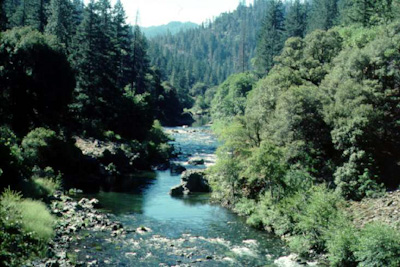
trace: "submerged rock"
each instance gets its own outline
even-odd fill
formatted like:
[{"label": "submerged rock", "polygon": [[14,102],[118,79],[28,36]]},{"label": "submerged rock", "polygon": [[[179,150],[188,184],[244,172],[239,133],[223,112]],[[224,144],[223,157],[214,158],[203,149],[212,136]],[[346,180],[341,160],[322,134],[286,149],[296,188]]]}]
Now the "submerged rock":
[{"label": "submerged rock", "polygon": [[185,171],[182,175],[181,180],[181,184],[172,188],[169,193],[173,196],[177,196],[186,195],[196,192],[201,193],[206,193],[211,192],[211,188],[210,187],[203,171],[193,170],[189,170],[191,171]]}]

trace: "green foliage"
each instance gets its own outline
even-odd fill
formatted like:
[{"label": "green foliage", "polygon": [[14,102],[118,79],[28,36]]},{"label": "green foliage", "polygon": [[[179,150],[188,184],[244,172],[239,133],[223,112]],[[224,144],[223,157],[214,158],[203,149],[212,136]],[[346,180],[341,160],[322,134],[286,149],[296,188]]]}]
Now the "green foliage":
[{"label": "green foliage", "polygon": [[0,195],[0,237],[2,241],[0,244],[0,264],[3,266],[16,266],[23,265],[27,260],[44,255],[46,244],[53,235],[53,228],[54,220],[43,203],[36,201],[22,199],[21,194],[7,189]]},{"label": "green foliage", "polygon": [[13,130],[19,135],[23,135],[33,128],[44,126],[58,128],[60,120],[65,120],[67,113],[67,106],[71,100],[73,87],[75,83],[73,74],[66,57],[54,38],[50,36],[44,35],[27,27],[25,28],[18,28],[8,31],[1,35],[0,44],[0,56],[2,59],[0,65],[0,82],[3,92],[0,98],[2,105],[0,112],[0,117],[2,121],[9,124]]},{"label": "green foliage", "polygon": [[382,23],[386,23],[392,20],[396,14],[395,13],[395,1],[389,0],[342,0],[341,7],[341,19],[343,23],[354,23],[366,27]]},{"label": "green foliage", "polygon": [[0,190],[8,186],[14,186],[21,181],[25,174],[29,173],[29,172],[24,164],[21,150],[18,144],[18,139],[14,133],[7,127],[1,125],[0,130],[0,167],[2,175],[0,175]]},{"label": "green foliage", "polygon": [[336,221],[340,219],[343,215],[340,209],[341,205],[343,205],[343,201],[339,195],[325,188],[325,186],[319,186],[313,188],[309,193],[309,198],[303,210],[299,216],[299,221],[296,227],[300,234],[306,235],[313,249],[319,252],[322,252],[326,250],[326,241],[324,237],[331,226],[336,224]]},{"label": "green foliage", "polygon": [[356,246],[354,254],[360,266],[400,266],[400,261],[399,255],[400,253],[400,234],[398,230],[387,225],[376,223],[367,225],[364,229],[361,230]]},{"label": "green foliage", "polygon": [[358,230],[347,220],[342,221],[344,222],[339,222],[339,224],[333,225],[331,226],[329,232],[325,235],[327,235],[327,240],[326,244],[328,253],[328,258],[332,266],[357,266],[357,262],[354,253],[354,247],[358,241],[357,236]]},{"label": "green foliage", "polygon": [[44,241],[49,241],[53,235],[53,231],[54,219],[47,209],[44,203],[38,201],[28,200],[23,200],[19,205],[20,210],[21,218],[22,229],[27,232],[32,234],[33,238]]},{"label": "green foliage", "polygon": [[307,4],[303,3],[299,0],[296,0],[291,2],[285,21],[285,35],[288,37],[304,37],[307,25]]},{"label": "green foliage", "polygon": [[257,71],[263,74],[270,71],[274,64],[274,57],[280,53],[284,43],[285,38],[284,31],[284,6],[280,0],[271,0],[267,2],[269,4],[266,16],[263,22],[262,27],[260,33],[260,38],[258,42],[256,53],[255,64]]},{"label": "green foliage", "polygon": [[251,90],[256,80],[255,76],[250,73],[242,73],[230,76],[223,84],[219,86],[212,102],[212,115],[214,120],[223,120],[228,119],[237,115],[243,115],[245,111],[246,97],[247,93]]},{"label": "green foliage", "polygon": [[[390,187],[396,186],[399,182],[398,178],[393,176],[395,166],[390,163],[399,158],[397,137],[399,116],[396,110],[399,102],[397,88],[399,72],[397,68],[399,53],[395,52],[398,46],[397,36],[390,34],[371,41],[366,47],[345,49],[335,60],[335,66],[325,80],[322,86],[325,94],[324,107],[326,121],[332,126],[332,140],[336,148],[342,155],[343,163],[337,170],[335,174],[336,183],[345,196],[358,199],[379,189],[381,181]],[[398,27],[394,25],[387,27],[387,31],[391,32]]]},{"label": "green foliage", "polygon": [[310,13],[308,19],[308,34],[317,29],[328,30],[334,26],[338,23],[339,12],[338,7],[338,0],[314,0],[310,2]]},{"label": "green foliage", "polygon": [[[56,191],[61,189],[62,181],[62,176],[59,172],[58,175],[51,167],[47,167],[43,170],[35,167],[33,171],[32,182],[34,186],[34,191],[29,193],[33,193],[35,197],[44,198],[54,195]],[[23,194],[27,196],[27,193]]]},{"label": "green foliage", "polygon": [[247,166],[244,170],[243,175],[246,180],[246,187],[248,187],[248,197],[253,198],[258,194],[263,194],[265,190],[269,191],[272,199],[279,199],[284,189],[284,184],[282,180],[286,171],[286,167],[282,159],[283,155],[279,148],[267,142],[263,141],[258,148],[256,148],[251,152],[251,156],[245,164]]},{"label": "green foliage", "polygon": [[46,164],[49,158],[49,154],[51,153],[52,148],[58,139],[56,134],[54,131],[43,128],[36,128],[27,134],[23,139],[21,145],[22,150],[23,148],[23,154],[25,159],[29,161],[33,165],[38,165],[44,168],[43,164]]}]

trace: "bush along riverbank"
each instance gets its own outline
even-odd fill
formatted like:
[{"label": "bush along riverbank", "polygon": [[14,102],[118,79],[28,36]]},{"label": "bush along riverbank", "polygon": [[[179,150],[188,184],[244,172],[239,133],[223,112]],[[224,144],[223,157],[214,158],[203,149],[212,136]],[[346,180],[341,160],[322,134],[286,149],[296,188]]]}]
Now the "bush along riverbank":
[{"label": "bush along riverbank", "polygon": [[71,188],[82,188],[84,192],[96,192],[100,190],[119,190],[132,188],[140,182],[138,178],[142,172],[151,171],[152,166],[167,162],[172,152],[171,146],[167,143],[169,139],[162,131],[161,127],[156,121],[146,142],[131,141],[109,134],[107,138],[100,139],[88,138],[68,138],[51,130],[43,128],[36,128],[20,139],[7,127],[0,127],[0,185],[2,189],[0,201],[0,266],[19,266],[30,263],[38,258],[50,257],[50,259],[39,263],[53,262],[57,265],[73,264],[73,257],[69,259],[65,251],[79,229],[100,230],[110,231],[114,235],[120,235],[120,225],[113,222],[104,215],[93,209],[92,205],[97,202],[84,200],[77,202],[66,196],[59,193],[59,189],[69,192]]},{"label": "bush along riverbank", "polygon": [[[390,192],[400,187],[400,141],[398,134],[400,130],[400,98],[399,89],[400,83],[399,20],[385,24],[367,27],[358,25],[314,31],[304,37],[289,38],[285,43],[272,68],[260,79],[248,73],[235,74],[218,87],[211,109],[215,130],[222,144],[217,151],[218,161],[209,172],[209,179],[215,199],[224,203],[240,214],[247,216],[249,224],[273,232],[287,240],[290,248],[302,258],[320,258],[320,261],[335,266],[400,266],[400,244],[397,213],[371,215],[362,202],[375,207],[380,213],[391,207],[395,200],[390,201]],[[357,214],[348,211],[361,209]],[[372,203],[387,203],[385,206]]]},{"label": "bush along riverbank", "polygon": [[0,210],[1,214],[0,225],[1,244],[0,248],[0,266],[70,266],[85,265],[89,266],[97,263],[95,259],[88,259],[88,262],[76,262],[74,255],[66,253],[72,242],[85,237],[78,234],[81,230],[102,231],[109,232],[112,237],[116,238],[126,233],[121,223],[114,221],[107,215],[96,210],[94,205],[98,204],[98,200],[94,199],[89,200],[84,198],[76,202],[72,198],[57,191],[54,195],[50,196],[51,201],[49,207],[39,201],[31,200],[22,198],[21,194],[7,189],[0,197]]},{"label": "bush along riverbank", "polygon": [[321,265],[334,266],[400,266],[400,210],[398,205],[400,198],[400,191],[387,193],[377,198],[367,198],[361,202],[347,201],[335,192],[323,185],[313,186],[306,191],[298,192],[289,197],[277,201],[272,199],[269,193],[259,197],[259,200],[241,198],[233,199],[222,196],[215,183],[215,178],[212,174],[208,176],[213,189],[213,200],[231,209],[238,214],[247,218],[247,223],[252,226],[278,235],[287,243],[290,249],[294,254],[290,256],[290,260],[303,264],[316,261]]}]

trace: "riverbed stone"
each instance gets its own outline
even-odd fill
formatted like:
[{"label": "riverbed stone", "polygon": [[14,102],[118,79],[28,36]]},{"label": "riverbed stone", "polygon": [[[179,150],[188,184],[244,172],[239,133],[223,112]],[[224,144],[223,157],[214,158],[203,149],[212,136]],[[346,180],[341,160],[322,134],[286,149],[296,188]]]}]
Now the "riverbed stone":
[{"label": "riverbed stone", "polygon": [[185,170],[186,172],[186,168],[183,166],[179,164],[175,163],[171,163],[170,166],[170,171],[172,175],[176,174],[180,174],[184,172]]},{"label": "riverbed stone", "polygon": [[185,195],[185,189],[183,185],[180,185],[176,186],[172,188],[171,187],[170,194],[172,196],[180,196]]},{"label": "riverbed stone", "polygon": [[204,159],[198,158],[193,158],[189,160],[188,163],[188,164],[193,165],[195,166],[204,165],[205,163]]},{"label": "riverbed stone", "polygon": [[204,171],[194,170],[190,170],[183,173],[182,172],[181,180],[181,184],[174,187],[170,189],[170,195],[174,196],[178,196],[187,195],[191,193],[206,193],[211,192],[211,188],[208,183],[207,179],[206,179]]}]

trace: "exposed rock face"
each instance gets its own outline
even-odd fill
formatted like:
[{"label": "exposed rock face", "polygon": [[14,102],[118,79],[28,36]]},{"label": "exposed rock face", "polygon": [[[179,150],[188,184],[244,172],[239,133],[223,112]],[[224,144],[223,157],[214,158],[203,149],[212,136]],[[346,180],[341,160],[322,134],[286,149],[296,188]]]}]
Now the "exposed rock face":
[{"label": "exposed rock face", "polygon": [[204,193],[211,192],[211,189],[206,178],[205,177],[204,171],[192,170],[188,171],[185,171],[182,175],[181,180],[181,184],[175,187],[173,187],[170,191],[171,196],[176,196],[187,195],[194,192],[202,192]]}]

